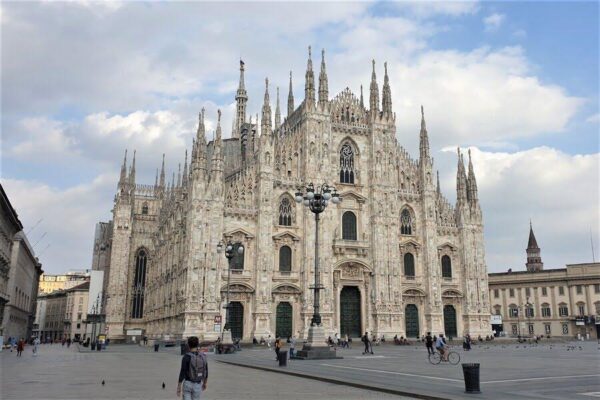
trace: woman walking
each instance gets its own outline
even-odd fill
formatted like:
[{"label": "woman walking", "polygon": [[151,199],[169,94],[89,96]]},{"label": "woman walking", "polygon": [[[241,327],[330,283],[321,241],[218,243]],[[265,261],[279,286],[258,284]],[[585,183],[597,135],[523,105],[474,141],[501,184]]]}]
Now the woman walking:
[{"label": "woman walking", "polygon": [[17,356],[20,357],[22,356],[22,353],[24,349],[24,344],[25,342],[23,338],[18,342],[17,347]]}]

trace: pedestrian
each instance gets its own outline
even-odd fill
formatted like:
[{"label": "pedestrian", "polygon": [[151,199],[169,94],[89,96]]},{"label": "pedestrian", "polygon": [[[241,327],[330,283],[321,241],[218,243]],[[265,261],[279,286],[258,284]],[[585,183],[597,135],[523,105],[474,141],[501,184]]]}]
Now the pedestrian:
[{"label": "pedestrian", "polygon": [[279,338],[281,337],[277,337],[275,341],[275,344],[274,349],[276,354],[276,358],[277,362],[279,360],[279,356],[282,345],[282,340]]},{"label": "pedestrian", "polygon": [[22,356],[22,353],[24,349],[25,343],[24,339],[22,337],[17,344],[17,356],[20,357]]},{"label": "pedestrian", "polygon": [[146,336],[144,336],[143,339],[144,346],[147,346],[148,341],[148,337]]},{"label": "pedestrian", "polygon": [[200,400],[201,392],[207,389],[208,367],[206,357],[204,353],[199,351],[199,340],[197,336],[193,336],[188,338],[187,342],[189,350],[182,358],[177,388],[177,397],[181,397],[183,392],[183,400]]},{"label": "pedestrian", "polygon": [[267,340],[267,345],[270,350],[271,347],[271,336],[269,333]]},{"label": "pedestrian", "polygon": [[426,349],[427,347],[428,354],[434,354],[433,345],[433,339],[431,335],[431,332],[427,332],[427,334],[425,337]]},{"label": "pedestrian", "polygon": [[369,339],[368,332],[365,332],[365,333],[362,338],[363,344],[364,342],[365,348],[363,354],[373,354],[372,347],[372,345]]},{"label": "pedestrian", "polygon": [[38,347],[40,343],[40,339],[37,337],[36,337],[33,342],[33,355],[36,356],[38,355]]},{"label": "pedestrian", "polygon": [[72,342],[71,338],[68,338],[67,341],[67,346],[69,349]]},{"label": "pedestrian", "polygon": [[292,336],[290,340],[290,344],[289,355],[290,359],[294,357],[295,355],[295,350],[296,340],[295,336]]}]

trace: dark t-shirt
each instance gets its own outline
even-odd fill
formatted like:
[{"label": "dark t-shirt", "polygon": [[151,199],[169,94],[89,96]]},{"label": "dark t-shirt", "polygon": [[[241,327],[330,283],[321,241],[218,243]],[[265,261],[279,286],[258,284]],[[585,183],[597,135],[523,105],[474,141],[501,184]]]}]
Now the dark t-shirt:
[{"label": "dark t-shirt", "polygon": [[[182,362],[180,371],[179,376],[179,382],[183,382],[185,380],[190,381],[194,381],[189,376],[189,371],[191,358],[190,354],[185,354],[182,358]],[[208,363],[205,364],[203,379],[201,380],[205,382],[208,376]],[[194,352],[194,354],[199,354],[198,352]]]},{"label": "dark t-shirt", "polygon": [[428,335],[426,337],[426,342],[427,346],[432,346],[433,342],[433,340],[432,336]]}]

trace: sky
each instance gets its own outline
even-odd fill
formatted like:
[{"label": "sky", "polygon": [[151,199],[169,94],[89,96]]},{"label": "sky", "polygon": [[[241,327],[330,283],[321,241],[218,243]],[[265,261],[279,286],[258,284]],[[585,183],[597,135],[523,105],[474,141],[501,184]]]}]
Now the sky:
[{"label": "sky", "polygon": [[471,148],[484,220],[486,259],[489,271],[523,270],[531,220],[546,268],[561,268],[566,264],[592,262],[592,243],[600,259],[599,128],[599,2],[334,2],[227,2],[81,2],[1,2],[0,7],[1,73],[1,181],[47,274],[91,267],[95,223],[109,220],[124,150],[137,150],[136,178],[139,183],[152,183],[164,151],[169,171],[176,170],[195,134],[199,109],[206,108],[208,129],[214,129],[218,108],[223,110],[223,127],[231,126],[240,57],[245,61],[250,114],[261,111],[265,76],[271,83],[271,102],[275,102],[275,85],[281,88],[282,110],[285,117],[289,70],[293,70],[296,105],[302,100],[308,45],[312,46],[317,67],[320,62],[320,49],[325,49],[331,97],[346,87],[358,93],[361,84],[368,88],[374,58],[380,86],[383,79],[383,63],[387,61],[399,143],[416,159],[420,124],[420,105],[424,105],[432,154],[440,174],[442,191],[453,204],[456,198],[456,147]]}]

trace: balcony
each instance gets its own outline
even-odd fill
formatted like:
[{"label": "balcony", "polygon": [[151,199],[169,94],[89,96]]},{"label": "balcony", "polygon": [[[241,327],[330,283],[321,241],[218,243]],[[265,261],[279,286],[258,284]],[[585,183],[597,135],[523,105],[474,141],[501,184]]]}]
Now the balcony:
[{"label": "balcony", "polygon": [[342,255],[354,256],[359,257],[367,257],[369,254],[369,241],[354,240],[334,239],[333,244],[333,249],[335,254]]}]

